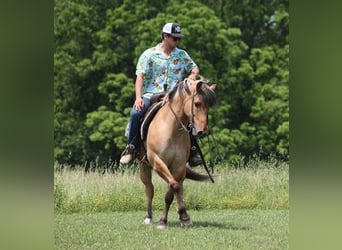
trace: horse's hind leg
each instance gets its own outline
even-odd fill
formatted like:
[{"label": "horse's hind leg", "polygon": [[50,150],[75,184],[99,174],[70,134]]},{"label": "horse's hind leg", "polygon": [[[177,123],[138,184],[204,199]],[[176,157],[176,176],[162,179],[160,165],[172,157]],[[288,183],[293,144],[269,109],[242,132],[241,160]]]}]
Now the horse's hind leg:
[{"label": "horse's hind leg", "polygon": [[145,187],[145,192],[147,201],[146,208],[146,213],[144,221],[145,224],[151,224],[152,222],[152,202],[154,194],[154,187],[152,183],[152,169],[148,166],[147,166],[142,163],[139,164],[140,172],[140,178],[143,183],[144,183]]},{"label": "horse's hind leg", "polygon": [[159,222],[157,227],[160,229],[162,229],[166,227],[167,226],[167,222],[168,214],[170,206],[172,203],[174,197],[174,193],[170,186],[165,196],[165,208],[164,208],[162,216]]}]

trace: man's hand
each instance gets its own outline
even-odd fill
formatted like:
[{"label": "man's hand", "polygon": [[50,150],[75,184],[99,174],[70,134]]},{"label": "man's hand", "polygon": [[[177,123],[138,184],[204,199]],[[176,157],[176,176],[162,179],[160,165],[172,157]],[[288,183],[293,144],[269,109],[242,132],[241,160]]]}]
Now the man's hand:
[{"label": "man's hand", "polygon": [[194,74],[190,74],[188,77],[188,79],[193,81],[196,80],[196,75]]},{"label": "man's hand", "polygon": [[137,98],[135,101],[134,105],[133,106],[136,110],[141,111],[143,109],[144,105],[143,99],[141,98]]},{"label": "man's hand", "polygon": [[197,79],[196,78],[199,73],[199,69],[200,68],[196,67],[192,69],[191,73],[188,77],[188,79],[193,80],[193,81]]}]

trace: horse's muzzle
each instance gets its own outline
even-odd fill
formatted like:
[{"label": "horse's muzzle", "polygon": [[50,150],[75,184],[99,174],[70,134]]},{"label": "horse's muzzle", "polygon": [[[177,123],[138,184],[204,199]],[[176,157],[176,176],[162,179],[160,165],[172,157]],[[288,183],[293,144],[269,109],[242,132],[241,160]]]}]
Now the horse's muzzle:
[{"label": "horse's muzzle", "polygon": [[193,132],[193,135],[199,138],[202,138],[209,135],[210,134],[210,130],[205,130],[207,131],[198,131],[194,134]]}]

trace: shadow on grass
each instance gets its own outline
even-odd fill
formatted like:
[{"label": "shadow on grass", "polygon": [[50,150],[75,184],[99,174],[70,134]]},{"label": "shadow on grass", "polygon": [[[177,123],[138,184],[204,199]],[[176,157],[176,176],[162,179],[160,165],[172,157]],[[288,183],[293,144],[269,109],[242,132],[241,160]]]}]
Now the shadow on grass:
[{"label": "shadow on grass", "polygon": [[[230,230],[250,230],[251,228],[246,226],[233,224],[231,223],[223,223],[215,222],[197,221],[193,221],[193,226],[190,228],[202,228],[200,227],[207,228],[216,228]],[[168,227],[180,227],[180,223],[176,221],[169,221],[168,223]]]}]

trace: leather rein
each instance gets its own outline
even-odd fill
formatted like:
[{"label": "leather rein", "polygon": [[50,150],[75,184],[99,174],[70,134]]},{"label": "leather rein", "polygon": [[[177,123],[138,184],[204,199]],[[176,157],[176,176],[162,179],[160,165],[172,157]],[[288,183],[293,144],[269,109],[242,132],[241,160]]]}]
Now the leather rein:
[{"label": "leather rein", "polygon": [[[194,128],[194,102],[195,92],[194,90],[191,94],[191,116],[190,121],[188,126],[185,126],[184,124],[177,115],[173,109],[170,102],[169,103],[169,107],[171,111],[174,115],[177,121],[178,121],[184,131],[189,132]],[[188,80],[186,77],[183,82],[183,84],[185,84],[186,90],[188,92],[190,92],[190,90],[188,86]],[[182,82],[178,83],[178,84],[182,83]]]}]

